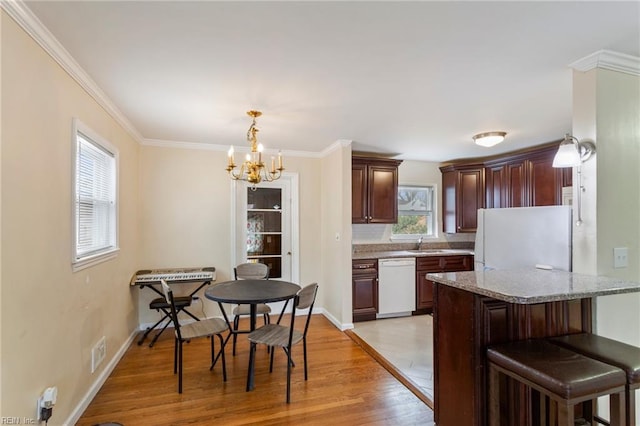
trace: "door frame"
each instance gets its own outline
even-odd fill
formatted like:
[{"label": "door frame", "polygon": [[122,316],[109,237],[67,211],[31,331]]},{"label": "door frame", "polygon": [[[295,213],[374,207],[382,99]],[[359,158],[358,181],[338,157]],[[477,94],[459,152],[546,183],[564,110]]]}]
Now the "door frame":
[{"label": "door frame", "polygon": [[[300,283],[299,250],[299,231],[300,227],[299,218],[299,177],[298,173],[290,172],[283,172],[279,180],[272,182],[261,182],[259,186],[280,188],[289,187],[289,226],[283,225],[283,229],[289,229],[289,233],[288,238],[290,242],[290,277],[289,281],[296,283]],[[231,261],[230,272],[241,260],[239,257],[239,240],[240,224],[238,220],[240,213],[246,217],[246,199],[238,200],[240,194],[244,195],[249,185],[246,181],[242,181],[230,180],[231,216],[230,225],[231,254],[230,261]],[[283,211],[286,200],[283,200]],[[283,233],[283,241],[286,236]],[[282,194],[286,194],[286,189]],[[233,279],[232,274],[229,279]]]}]

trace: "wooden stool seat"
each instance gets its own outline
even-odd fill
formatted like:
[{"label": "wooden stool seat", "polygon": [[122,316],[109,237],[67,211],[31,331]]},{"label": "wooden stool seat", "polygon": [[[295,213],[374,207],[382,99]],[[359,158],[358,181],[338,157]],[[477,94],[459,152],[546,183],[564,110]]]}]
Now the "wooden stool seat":
[{"label": "wooden stool seat", "polygon": [[611,339],[588,333],[575,334],[562,336],[548,339],[553,343],[588,357],[617,367],[625,371],[626,375],[625,404],[626,416],[626,426],[636,426],[635,403],[635,390],[640,389],[640,348]]},{"label": "wooden stool seat", "polygon": [[[610,395],[612,426],[624,426],[624,406],[623,399],[626,381],[625,373],[619,368],[581,355],[541,339],[512,342],[489,347],[486,352],[489,365],[489,415],[490,425],[500,425],[499,375],[503,374],[536,390],[542,395],[540,407],[546,412],[545,396],[556,402],[558,407],[558,426],[574,426],[574,406],[584,401],[589,401],[603,395]],[[541,412],[540,419],[546,419],[546,413]]]}]

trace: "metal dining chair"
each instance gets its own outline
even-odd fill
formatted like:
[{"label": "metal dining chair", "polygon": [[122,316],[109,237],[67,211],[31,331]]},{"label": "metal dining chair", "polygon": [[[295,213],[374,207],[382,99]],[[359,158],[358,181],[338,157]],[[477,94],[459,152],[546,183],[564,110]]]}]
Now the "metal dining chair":
[{"label": "metal dining chair", "polygon": [[[308,376],[307,369],[307,349],[306,338],[318,287],[317,282],[300,289],[294,298],[289,326],[279,324],[282,316],[276,324],[266,324],[250,333],[248,337],[250,344],[249,370],[247,382],[247,391],[251,390],[250,387],[251,379],[254,375],[255,367],[254,368],[256,347],[257,344],[264,344],[271,348],[270,361],[270,371],[272,373],[275,347],[282,347],[287,356],[287,379],[286,402],[290,404],[290,394],[291,368],[294,366],[292,358],[292,347],[301,342],[303,343],[304,377],[306,382]],[[295,329],[296,310],[308,309],[305,323],[302,331]]]},{"label": "metal dining chair", "polygon": [[[241,279],[263,279],[267,280],[269,276],[269,270],[267,265],[260,263],[243,263],[238,265],[234,269],[234,277],[236,280]],[[250,316],[250,305],[242,304],[234,307],[232,311],[233,319],[233,324],[231,328],[231,333],[233,337],[232,353],[235,357],[236,349],[237,335],[241,333],[247,333],[251,330],[240,330],[239,325],[240,316]],[[271,309],[269,305],[262,303],[256,305],[256,315],[263,315],[264,324],[270,323],[270,317]]]},{"label": "metal dining chair", "polygon": [[[189,324],[181,325],[178,319],[178,313],[173,294],[169,286],[165,280],[161,280],[162,287],[167,302],[170,306],[172,319],[175,327],[174,354],[174,374],[178,373],[178,392],[182,394],[183,358],[183,343],[191,340],[195,338],[205,337],[209,337],[211,342],[211,361],[210,372],[220,357],[222,358],[222,363],[223,381],[227,381],[225,355],[224,350],[226,341],[221,334],[225,331],[229,329],[228,324],[223,320],[219,318],[213,318],[205,319],[195,322]],[[214,336],[218,336],[221,347],[217,354],[215,353]]]}]

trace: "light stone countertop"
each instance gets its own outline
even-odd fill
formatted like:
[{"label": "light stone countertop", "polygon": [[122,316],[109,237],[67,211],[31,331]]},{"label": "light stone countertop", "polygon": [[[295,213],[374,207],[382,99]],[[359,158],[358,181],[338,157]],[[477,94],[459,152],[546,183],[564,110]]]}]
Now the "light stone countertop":
[{"label": "light stone countertop", "polygon": [[428,279],[441,284],[515,304],[530,304],[587,298],[606,295],[625,293],[640,292],[640,283],[610,277],[586,275],[556,270],[531,269],[499,270],[477,271],[426,274]]}]

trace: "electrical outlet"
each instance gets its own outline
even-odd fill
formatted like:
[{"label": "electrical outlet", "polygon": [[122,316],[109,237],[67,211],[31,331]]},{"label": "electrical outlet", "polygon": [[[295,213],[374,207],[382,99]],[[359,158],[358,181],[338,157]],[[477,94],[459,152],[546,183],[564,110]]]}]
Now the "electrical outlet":
[{"label": "electrical outlet", "polygon": [[625,246],[621,248],[615,248],[613,249],[614,255],[614,268],[624,268],[628,267],[628,250]]},{"label": "electrical outlet", "polygon": [[99,365],[102,363],[106,356],[106,338],[104,335],[96,344],[92,349],[91,353],[92,357],[92,362],[91,373],[95,372]]}]

